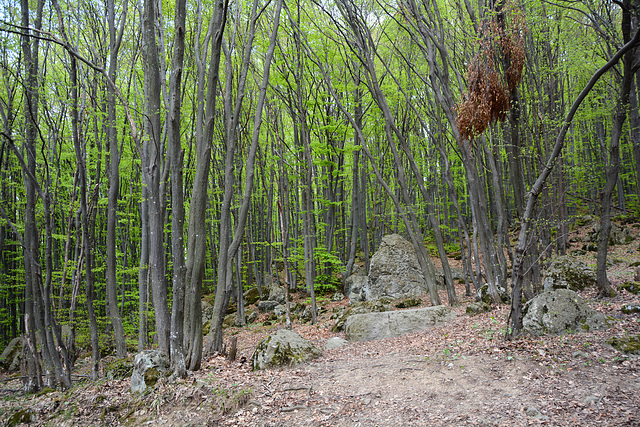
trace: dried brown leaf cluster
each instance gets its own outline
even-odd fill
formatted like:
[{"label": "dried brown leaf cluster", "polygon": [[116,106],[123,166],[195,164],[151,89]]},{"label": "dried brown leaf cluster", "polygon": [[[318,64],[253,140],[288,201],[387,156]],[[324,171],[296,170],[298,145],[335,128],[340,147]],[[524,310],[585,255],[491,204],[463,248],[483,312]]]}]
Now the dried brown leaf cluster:
[{"label": "dried brown leaf cluster", "polygon": [[491,123],[504,120],[510,107],[511,95],[521,80],[525,56],[524,47],[524,37],[526,30],[526,25],[521,11],[517,8],[508,3],[504,10],[491,19],[483,28],[478,53],[470,64],[467,72],[468,89],[457,109],[458,114],[457,121],[462,141],[472,139],[486,130]]}]

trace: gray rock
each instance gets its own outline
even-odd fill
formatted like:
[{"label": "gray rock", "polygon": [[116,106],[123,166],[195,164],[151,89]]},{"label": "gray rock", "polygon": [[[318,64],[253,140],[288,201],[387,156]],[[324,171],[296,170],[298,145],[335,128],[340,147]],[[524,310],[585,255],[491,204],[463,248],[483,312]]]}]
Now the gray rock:
[{"label": "gray rock", "polygon": [[389,305],[389,301],[383,298],[382,300],[365,301],[355,304],[340,314],[337,319],[332,330],[334,332],[339,332],[344,330],[344,326],[348,318],[353,315],[374,312],[382,312],[391,310],[391,306]]},{"label": "gray rock", "polygon": [[596,286],[597,284],[595,272],[584,263],[580,261],[567,256],[561,256],[554,260],[545,273],[545,277],[543,283],[544,290],[549,291],[559,289],[569,289],[577,291]]},{"label": "gray rock", "polygon": [[285,289],[276,282],[273,282],[268,289],[269,295],[268,300],[277,302],[280,304],[284,304],[285,302]]},{"label": "gray rock", "polygon": [[[479,302],[483,302],[489,305],[492,304],[493,301],[489,293],[488,288],[489,285],[485,283],[476,293],[476,297]],[[507,290],[503,286],[498,286],[497,291],[502,303],[509,303],[510,299],[510,296]]]},{"label": "gray rock", "polygon": [[345,295],[349,298],[351,302],[360,302],[364,300],[364,289],[368,287],[369,281],[368,276],[357,273],[358,274],[353,274],[346,279],[344,287]]},{"label": "gray rock", "polygon": [[341,301],[346,297],[340,292],[336,292],[332,297],[332,301],[338,302],[336,301]]},{"label": "gray rock", "polygon": [[455,317],[455,313],[452,312],[450,308],[440,304],[439,306],[398,311],[392,311],[354,315],[349,317],[345,325],[345,331],[347,340],[352,341],[359,341],[379,339],[398,336],[426,329],[443,323]]},{"label": "gray rock", "polygon": [[260,296],[259,291],[257,287],[254,287],[244,292],[243,296],[246,304],[247,305],[255,304],[260,298]]},{"label": "gray rock", "polygon": [[276,306],[280,305],[281,304],[277,301],[269,300],[265,301],[260,301],[258,304],[258,309],[259,311],[264,313],[269,312],[274,310]]},{"label": "gray rock", "polygon": [[203,324],[212,319],[213,315],[213,305],[204,300],[201,301],[202,313],[202,320]]},{"label": "gray rock", "polygon": [[537,336],[548,334],[562,334],[568,332],[577,332],[609,328],[609,320],[602,314],[590,308],[576,292],[566,289],[560,289],[555,291],[546,291],[535,297],[526,303],[523,308],[523,329],[532,335]]},{"label": "gray rock", "polygon": [[20,361],[22,349],[22,341],[21,337],[16,337],[11,340],[0,356],[0,369],[9,372],[17,372],[20,368]]},{"label": "gray rock", "polygon": [[285,314],[286,312],[286,306],[281,304],[280,304],[276,306],[273,311],[276,316],[281,316]]},{"label": "gray rock", "polygon": [[349,343],[348,342],[348,341],[342,338],[338,337],[332,337],[328,339],[327,340],[324,345],[324,349],[327,350],[341,347]]},{"label": "gray rock", "polygon": [[488,312],[491,310],[490,305],[485,302],[482,301],[478,302],[470,303],[466,308],[466,314],[473,316],[483,313]]},{"label": "gray rock", "polygon": [[428,294],[428,285],[422,274],[415,251],[412,244],[399,235],[393,234],[383,237],[380,247],[371,260],[368,285],[364,291],[366,300],[376,299],[382,296],[388,296],[394,299],[410,296],[416,296]]},{"label": "gray rock", "polygon": [[252,365],[254,370],[279,367],[282,366],[293,366],[302,363],[320,356],[323,353],[309,341],[294,332],[286,329],[282,329],[262,340],[257,346],[252,357]]},{"label": "gray rock", "polygon": [[247,315],[246,319],[248,324],[251,323],[252,323],[257,319],[258,315],[256,311],[250,311]]},{"label": "gray rock", "polygon": [[168,372],[170,365],[168,356],[158,350],[145,350],[135,355],[134,366],[131,378],[131,392],[142,392],[148,387],[154,386],[158,379]]},{"label": "gray rock", "polygon": [[[612,222],[612,227],[609,236],[609,242],[608,242],[610,246],[627,244],[633,241],[633,236],[629,228],[621,228],[616,224]],[[599,222],[593,226],[593,230],[589,233],[588,237],[591,242],[597,243],[599,238],[601,227]]]}]

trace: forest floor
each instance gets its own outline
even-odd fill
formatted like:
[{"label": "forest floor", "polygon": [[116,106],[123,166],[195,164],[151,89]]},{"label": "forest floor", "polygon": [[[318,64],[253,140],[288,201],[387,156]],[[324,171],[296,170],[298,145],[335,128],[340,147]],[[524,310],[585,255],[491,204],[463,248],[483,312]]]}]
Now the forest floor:
[{"label": "forest floor", "polygon": [[[467,425],[640,426],[640,361],[638,356],[627,356],[606,345],[607,338],[640,333],[640,318],[636,315],[625,315],[620,310],[624,304],[640,304],[640,297],[621,290],[616,298],[597,300],[595,288],[580,293],[593,308],[617,319],[609,330],[540,337],[527,337],[514,341],[504,341],[508,305],[496,306],[491,312],[471,317],[465,314],[465,307],[474,299],[464,296],[464,285],[457,285],[460,306],[452,308],[458,315],[446,325],[400,337],[375,341],[351,343],[339,348],[325,351],[319,359],[291,368],[252,372],[250,360],[256,345],[262,338],[284,326],[281,322],[266,327],[259,320],[246,328],[227,328],[226,337],[238,337],[237,360],[231,363],[223,356],[207,357],[201,369],[176,382],[161,379],[155,387],[141,394],[131,394],[129,378],[118,380],[103,378],[96,382],[79,379],[71,390],[54,391],[38,396],[23,396],[18,391],[20,383],[0,375],[0,424],[8,425],[10,419],[30,418],[33,425],[75,426],[96,425],[203,426],[207,425],[276,426],[456,426]],[[334,322],[332,314],[348,304],[347,300],[334,302],[329,299],[319,302],[325,308],[316,325],[294,323],[293,329],[322,348],[328,337],[345,335],[331,332]],[[633,269],[628,264],[640,260],[640,239],[636,238],[632,243],[613,247],[609,256],[614,262],[608,273],[614,287],[633,278]],[[595,267],[595,253],[591,252],[577,257]],[[86,372],[89,361],[81,358],[77,363],[78,375]],[[103,358],[102,365],[109,363],[112,358]]]}]

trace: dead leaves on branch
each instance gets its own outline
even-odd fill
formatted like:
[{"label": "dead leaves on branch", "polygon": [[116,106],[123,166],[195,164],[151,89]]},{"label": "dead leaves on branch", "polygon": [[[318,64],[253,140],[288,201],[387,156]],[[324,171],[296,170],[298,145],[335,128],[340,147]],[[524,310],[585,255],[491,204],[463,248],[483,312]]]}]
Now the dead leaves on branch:
[{"label": "dead leaves on branch", "polygon": [[521,80],[525,58],[524,45],[524,36],[526,32],[526,24],[522,12],[509,2],[504,9],[495,15],[490,21],[486,22],[481,32],[482,36],[480,40],[478,53],[470,64],[467,72],[468,90],[463,96],[462,100],[456,107],[458,112],[457,123],[462,141],[471,140],[476,136],[482,134],[489,125],[497,121],[503,121],[511,105],[511,95]]}]

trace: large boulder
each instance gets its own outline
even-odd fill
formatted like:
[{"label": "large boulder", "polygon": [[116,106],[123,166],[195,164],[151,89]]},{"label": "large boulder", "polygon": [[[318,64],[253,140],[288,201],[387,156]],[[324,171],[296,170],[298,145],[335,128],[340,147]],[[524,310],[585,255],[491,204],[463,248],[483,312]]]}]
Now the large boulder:
[{"label": "large boulder", "polygon": [[550,291],[558,289],[569,289],[575,291],[583,290],[589,287],[593,287],[597,285],[596,276],[595,272],[583,262],[567,256],[562,256],[555,259],[551,264],[545,273],[545,277],[543,283],[544,291]]},{"label": "large boulder", "polygon": [[158,350],[144,350],[135,356],[133,372],[131,378],[131,392],[142,392],[148,387],[153,387],[159,379],[168,372],[170,365],[168,356],[164,353]]},{"label": "large boulder", "polygon": [[22,341],[21,337],[16,337],[11,340],[0,356],[0,369],[9,372],[14,372],[20,370],[20,360],[22,349]]},{"label": "large boulder", "polygon": [[207,322],[207,321],[211,321],[213,317],[213,309],[214,309],[213,305],[206,301],[207,300],[203,300],[201,301],[202,313],[202,320],[203,324]]},{"label": "large boulder", "polygon": [[[620,228],[617,224],[613,223],[611,225],[611,230],[609,236],[609,241],[608,243],[610,246],[627,244],[633,241],[633,236],[629,228]],[[596,243],[598,242],[601,229],[600,223],[598,222],[593,226],[593,230],[588,235],[590,241]]]},{"label": "large boulder", "polygon": [[252,357],[252,365],[254,370],[279,367],[284,366],[293,366],[318,357],[323,353],[310,342],[291,330],[286,329],[282,329],[262,340],[257,346]]},{"label": "large boulder", "polygon": [[562,334],[568,332],[577,332],[609,328],[609,321],[606,316],[592,309],[584,301],[576,292],[566,289],[559,289],[554,291],[545,291],[526,303],[523,308],[523,329],[532,335],[537,336],[548,334]]},{"label": "large boulder", "polygon": [[345,327],[346,338],[350,341],[357,341],[372,340],[398,336],[422,330],[439,325],[455,317],[455,313],[453,313],[449,307],[442,305],[438,306],[400,311],[393,311],[355,315],[348,318]]},{"label": "large boulder", "polygon": [[383,237],[380,247],[371,260],[369,275],[369,282],[364,291],[365,299],[370,300],[385,296],[397,299],[408,296],[416,296],[423,295],[429,292],[427,282],[423,276],[413,245],[398,234],[391,234]]},{"label": "large boulder", "polygon": [[337,319],[332,330],[334,332],[339,332],[344,330],[344,326],[348,318],[353,315],[370,313],[371,312],[382,312],[389,311],[392,309],[390,305],[391,300],[384,297],[380,299],[369,301],[365,301],[355,304],[340,314]]},{"label": "large boulder", "polygon": [[271,301],[275,301],[280,304],[285,304],[285,291],[284,287],[279,285],[277,282],[273,282],[268,289],[268,295],[269,293],[268,300]]},{"label": "large boulder", "polygon": [[248,305],[254,304],[260,299],[260,295],[259,291],[257,287],[253,287],[244,292],[243,296],[244,298],[245,304]]},{"label": "large boulder", "polygon": [[344,289],[344,293],[348,299],[349,298],[350,302],[360,302],[364,300],[365,296],[364,291],[368,286],[369,282],[369,278],[363,270],[360,271],[351,275],[345,280]]}]

